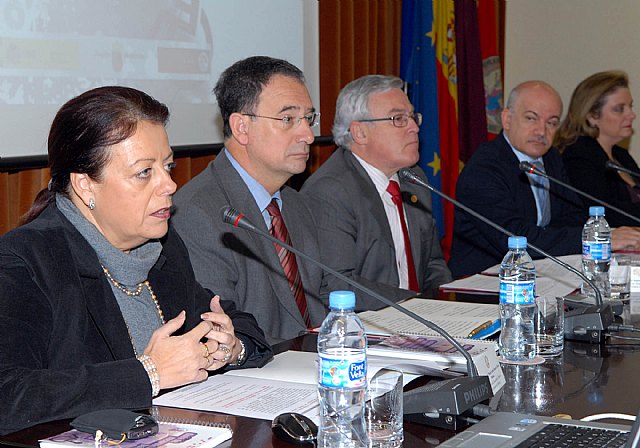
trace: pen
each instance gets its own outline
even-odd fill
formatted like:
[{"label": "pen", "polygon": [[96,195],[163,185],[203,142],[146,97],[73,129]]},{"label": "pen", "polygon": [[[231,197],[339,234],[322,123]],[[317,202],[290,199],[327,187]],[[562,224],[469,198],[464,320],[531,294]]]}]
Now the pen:
[{"label": "pen", "polygon": [[484,339],[491,335],[500,330],[501,326],[501,321],[502,320],[498,319],[497,320],[493,322],[490,326],[483,330],[478,333],[475,334],[474,339]]},{"label": "pen", "polygon": [[479,333],[487,328],[489,328],[493,323],[493,321],[489,320],[477,327],[470,331],[470,332],[467,337],[471,338],[475,336]]}]

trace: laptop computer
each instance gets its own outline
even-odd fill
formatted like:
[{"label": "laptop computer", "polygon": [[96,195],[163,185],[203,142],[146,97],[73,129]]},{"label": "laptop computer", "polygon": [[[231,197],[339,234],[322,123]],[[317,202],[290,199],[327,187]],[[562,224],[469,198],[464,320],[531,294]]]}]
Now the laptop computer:
[{"label": "laptop computer", "polygon": [[636,416],[636,421],[633,427],[608,423],[588,422],[558,418],[514,413],[498,412],[477,423],[438,446],[442,448],[495,448],[520,447],[524,448],[553,447],[636,448],[640,447],[640,417]]}]

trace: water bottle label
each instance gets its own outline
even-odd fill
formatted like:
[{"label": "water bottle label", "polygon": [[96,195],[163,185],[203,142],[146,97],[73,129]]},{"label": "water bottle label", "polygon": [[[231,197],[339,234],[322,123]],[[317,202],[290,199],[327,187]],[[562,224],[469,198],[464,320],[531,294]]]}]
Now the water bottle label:
[{"label": "water bottle label", "polygon": [[611,256],[611,246],[610,242],[598,243],[600,242],[583,242],[582,246],[582,250],[583,258],[591,260],[610,260]]},{"label": "water bottle label", "polygon": [[534,303],[535,289],[535,282],[533,281],[522,282],[501,280],[500,285],[500,304],[515,304],[526,305]]},{"label": "water bottle label", "polygon": [[364,387],[366,383],[366,354],[359,354],[345,359],[344,357],[339,355],[335,356],[328,354],[319,354],[319,383],[323,386],[332,387],[349,388]]}]

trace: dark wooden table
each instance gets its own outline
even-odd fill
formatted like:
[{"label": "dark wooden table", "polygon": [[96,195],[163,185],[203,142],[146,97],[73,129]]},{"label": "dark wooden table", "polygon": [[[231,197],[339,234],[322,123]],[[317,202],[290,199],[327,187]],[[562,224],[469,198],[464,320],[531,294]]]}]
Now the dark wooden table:
[{"label": "dark wooden table", "polygon": [[[640,343],[611,340],[601,346],[566,341],[563,355],[537,366],[502,366],[508,383],[491,401],[491,407],[499,410],[547,415],[566,414],[578,418],[600,413],[617,412],[635,415],[640,407],[640,387],[637,382],[640,375]],[[160,407],[155,410],[164,416],[173,416],[226,423],[235,431],[230,447],[295,447],[277,439],[272,434],[269,421],[214,413]],[[68,421],[58,421],[29,428],[0,438],[0,444],[23,447],[37,447],[39,439],[54,435],[69,429]],[[453,435],[450,431],[405,422],[405,448],[436,446]],[[277,352],[288,350],[315,351],[316,337],[311,334],[277,345]],[[640,316],[630,315],[627,310],[625,322],[640,323]],[[482,300],[495,302],[495,298]]]}]

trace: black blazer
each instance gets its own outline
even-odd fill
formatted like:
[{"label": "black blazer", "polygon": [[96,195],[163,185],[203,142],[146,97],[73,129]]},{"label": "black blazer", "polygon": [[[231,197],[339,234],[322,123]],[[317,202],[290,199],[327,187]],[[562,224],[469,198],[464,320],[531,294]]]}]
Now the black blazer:
[{"label": "black blazer", "polygon": [[[635,216],[640,217],[640,203],[633,203],[626,184],[615,171],[610,171],[605,168],[608,157],[596,139],[590,137],[582,136],[574,143],[566,147],[563,153],[563,159],[571,184],[594,197],[598,198]],[[640,172],[638,166],[626,149],[614,145],[612,152],[614,158],[624,167],[635,172]],[[606,220],[612,227],[627,226],[640,226],[638,222],[613,211],[607,208],[606,213]],[[586,207],[597,204],[583,197],[583,202]]]},{"label": "black blazer", "polygon": [[[151,385],[145,370],[135,357],[127,328],[109,284],[102,271],[95,252],[73,225],[59,212],[55,205],[50,205],[35,221],[18,228],[0,238],[0,398],[0,435],[47,421],[73,417],[94,410],[106,408],[142,409],[151,406]],[[163,240],[163,249],[159,259],[149,273],[149,278],[166,319],[174,318],[182,309],[186,310],[185,329],[192,329],[200,320],[199,315],[208,309],[211,294],[195,281],[185,247],[175,231],[171,230]],[[271,358],[272,352],[252,315],[234,310],[233,303],[228,301],[221,304],[232,319],[237,334],[252,344],[253,352],[246,366],[261,366]]]},{"label": "black blazer", "polygon": [[[497,138],[480,146],[468,162],[458,178],[456,196],[460,202],[517,235],[526,236],[529,242],[555,256],[581,253],[581,230],[588,217],[588,210],[584,208],[576,194],[550,181],[551,223],[545,228],[537,227],[537,211],[534,197],[527,176],[519,170],[519,162],[502,133]],[[454,218],[454,233],[449,267],[454,277],[474,274],[501,262],[508,249],[507,236],[467,214],[457,209]],[[548,175],[568,183],[560,154],[555,148],[551,148],[543,158],[545,169]],[[530,256],[541,257],[530,249]]]}]

